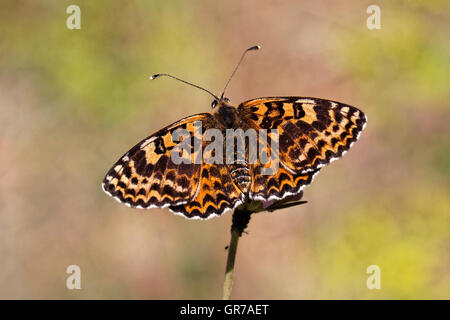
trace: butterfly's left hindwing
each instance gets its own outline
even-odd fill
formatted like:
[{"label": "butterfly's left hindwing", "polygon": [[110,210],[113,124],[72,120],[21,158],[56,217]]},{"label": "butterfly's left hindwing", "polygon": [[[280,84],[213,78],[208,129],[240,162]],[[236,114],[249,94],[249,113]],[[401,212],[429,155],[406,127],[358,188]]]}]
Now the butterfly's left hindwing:
[{"label": "butterfly's left hindwing", "polygon": [[281,166],[273,175],[265,175],[261,173],[261,169],[265,166],[258,163],[252,166],[252,182],[250,196],[251,199],[265,201],[280,200],[293,195],[297,195],[302,191],[304,187],[312,183],[314,176],[318,173],[320,169],[299,174],[293,173],[289,170]]}]

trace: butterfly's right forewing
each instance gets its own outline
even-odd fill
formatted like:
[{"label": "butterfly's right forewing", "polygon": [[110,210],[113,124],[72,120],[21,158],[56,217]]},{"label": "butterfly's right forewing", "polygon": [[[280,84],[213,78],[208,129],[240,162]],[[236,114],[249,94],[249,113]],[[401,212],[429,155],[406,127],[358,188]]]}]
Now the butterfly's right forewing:
[{"label": "butterfly's right forewing", "polygon": [[200,182],[201,165],[192,160],[197,156],[192,152],[189,161],[175,163],[171,157],[172,150],[180,141],[174,139],[174,132],[178,129],[185,129],[194,137],[196,123],[207,124],[214,120],[210,114],[204,113],[185,118],[157,132],[139,143],[123,156],[108,172],[103,181],[103,190],[119,201],[132,207],[145,208],[164,207],[183,204],[188,202],[194,198]]},{"label": "butterfly's right forewing", "polygon": [[[207,144],[202,133],[206,130],[217,127],[217,123],[211,114],[204,113],[185,118],[161,130],[142,141],[123,156],[109,171],[103,180],[103,189],[107,193],[128,206],[141,208],[168,207],[173,212],[189,218],[197,218],[204,219],[222,214],[228,210],[235,208],[243,199],[243,195],[233,182],[225,164],[206,164],[202,155]],[[186,130],[190,140],[189,146],[192,152],[188,156],[181,154],[187,160],[177,164],[172,157],[172,152],[177,152],[175,148],[181,142],[175,137],[178,129]]]}]

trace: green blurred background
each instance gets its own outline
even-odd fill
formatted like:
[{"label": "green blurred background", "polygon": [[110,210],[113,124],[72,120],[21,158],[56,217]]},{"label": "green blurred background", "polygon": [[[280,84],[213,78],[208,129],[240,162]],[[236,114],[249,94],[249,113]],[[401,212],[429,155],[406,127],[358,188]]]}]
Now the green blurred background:
[{"label": "green blurred background", "polygon": [[[171,214],[167,209],[140,211],[122,206],[101,191],[101,179],[114,162],[138,141],[166,125],[188,115],[210,110],[210,95],[165,78],[151,83],[147,76],[166,71],[219,93],[244,48],[260,43],[262,50],[249,55],[231,84],[227,94],[234,103],[261,96],[288,95],[313,96],[341,101],[362,108],[370,121],[360,140],[344,158],[323,169],[303,195],[308,205],[254,216],[239,245],[233,297],[243,299],[345,299],[450,298],[450,89],[450,3],[446,1],[238,1],[33,1],[1,0],[0,11],[0,298],[34,298],[215,299],[221,297],[231,214],[206,221],[191,221]],[[67,265],[80,265],[82,274],[82,290],[66,290]],[[66,8],[72,3],[81,7],[81,30],[68,30]],[[373,3],[381,7],[381,30],[368,30],[366,8]],[[374,264],[381,267],[381,290],[368,290],[366,268]]]}]

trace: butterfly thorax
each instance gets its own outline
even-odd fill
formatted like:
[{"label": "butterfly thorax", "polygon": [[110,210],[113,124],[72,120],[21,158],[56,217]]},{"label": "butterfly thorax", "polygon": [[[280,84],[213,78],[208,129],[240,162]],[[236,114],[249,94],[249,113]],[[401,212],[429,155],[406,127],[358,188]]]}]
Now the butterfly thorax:
[{"label": "butterfly thorax", "polygon": [[221,100],[215,109],[215,111],[214,115],[217,121],[224,127],[228,129],[234,128],[235,129],[239,127],[240,120],[238,115],[237,110],[234,106],[228,104],[227,101]]},{"label": "butterfly thorax", "polygon": [[[247,194],[250,188],[251,180],[250,168],[248,158],[248,146],[246,145],[245,159],[239,158],[235,147],[232,163],[227,163],[228,169],[233,181],[240,190],[245,194]],[[239,116],[238,111],[235,107],[227,103],[227,100],[220,100],[215,111],[214,115],[217,121],[223,129],[242,129],[244,132],[247,128],[243,127],[241,119]]]}]

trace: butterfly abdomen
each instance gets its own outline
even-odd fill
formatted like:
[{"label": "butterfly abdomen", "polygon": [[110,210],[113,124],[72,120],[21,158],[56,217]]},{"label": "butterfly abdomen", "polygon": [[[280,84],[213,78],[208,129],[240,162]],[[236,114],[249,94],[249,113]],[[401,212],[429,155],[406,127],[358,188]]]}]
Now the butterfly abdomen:
[{"label": "butterfly abdomen", "polygon": [[238,161],[234,163],[229,165],[229,170],[231,177],[233,181],[243,193],[247,193],[249,190],[251,182],[251,178],[249,164],[245,161]]}]

